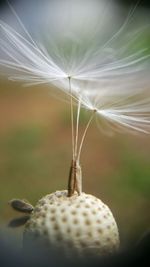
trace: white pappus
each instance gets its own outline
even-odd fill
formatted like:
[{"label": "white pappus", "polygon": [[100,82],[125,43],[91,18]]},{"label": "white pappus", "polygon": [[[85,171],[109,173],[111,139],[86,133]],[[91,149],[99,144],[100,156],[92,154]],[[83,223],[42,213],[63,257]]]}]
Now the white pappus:
[{"label": "white pappus", "polygon": [[[41,29],[41,37],[39,38],[33,33],[29,33],[11,5],[9,5],[21,28],[21,32],[16,30],[5,22],[0,19],[0,44],[1,56],[0,60],[1,72],[9,76],[9,80],[22,81],[30,85],[50,83],[70,96],[71,103],[72,138],[73,160],[70,175],[70,180],[74,176],[75,168],[81,177],[80,163],[80,156],[83,143],[86,133],[92,119],[96,116],[97,120],[101,120],[100,128],[106,132],[110,132],[106,126],[113,130],[126,130],[134,132],[137,131],[146,133],[150,133],[150,99],[149,84],[150,80],[149,69],[149,52],[143,42],[144,34],[147,30],[147,26],[130,27],[136,7],[130,10],[126,18],[122,23],[116,18],[117,14],[112,5],[110,7],[110,1],[98,1],[94,0],[91,7],[91,2],[87,0],[86,10],[85,10],[83,1],[60,1],[55,1],[48,10],[50,19],[43,26],[45,35]],[[79,145],[78,144],[79,119],[81,106],[93,111]],[[75,123],[73,104],[75,101],[78,105]],[[75,184],[70,190],[70,195],[75,189]],[[78,188],[79,194],[82,189]]]}]

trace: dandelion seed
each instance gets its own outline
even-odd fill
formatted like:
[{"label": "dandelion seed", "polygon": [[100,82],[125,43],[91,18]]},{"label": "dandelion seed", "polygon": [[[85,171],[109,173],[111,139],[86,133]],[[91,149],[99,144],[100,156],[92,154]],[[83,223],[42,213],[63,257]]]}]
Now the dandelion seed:
[{"label": "dandelion seed", "polygon": [[[150,133],[150,94],[148,86],[144,88],[144,85],[138,88],[139,85],[135,81],[133,85],[127,82],[123,84],[120,82],[126,82],[124,81],[118,80],[113,91],[113,84],[111,87],[106,84],[102,90],[100,84],[91,82],[80,84],[80,93],[82,101],[82,105],[86,108],[96,113],[96,119],[98,123],[100,119],[99,129],[110,134],[111,130],[116,131],[126,131],[134,133],[137,132]],[[122,86],[119,85],[122,84]],[[136,88],[133,87],[136,86]]]}]

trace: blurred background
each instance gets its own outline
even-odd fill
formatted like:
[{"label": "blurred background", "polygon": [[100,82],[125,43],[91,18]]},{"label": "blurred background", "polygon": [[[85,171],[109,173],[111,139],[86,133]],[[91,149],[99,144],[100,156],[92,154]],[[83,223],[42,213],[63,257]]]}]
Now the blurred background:
[{"label": "blurred background", "polygon": [[[13,198],[27,199],[34,205],[43,196],[54,191],[59,190],[66,189],[69,170],[71,159],[71,138],[70,115],[69,105],[55,98],[50,96],[49,86],[24,87],[19,83],[9,81],[3,77],[0,78],[0,215],[1,235],[8,232],[12,237],[16,237],[20,246],[22,237],[23,227],[16,229],[9,229],[7,226],[11,219],[19,215],[9,207],[8,201]],[[117,134],[110,138],[101,134],[97,128],[96,123],[93,122],[92,126],[89,131],[84,146],[81,160],[83,175],[83,191],[95,195],[107,204],[111,209],[118,224],[122,246],[129,246],[136,243],[144,232],[148,230],[150,225],[150,137],[146,135]],[[6,1],[0,1],[0,12],[2,19],[7,13],[9,9]],[[88,117],[88,113],[83,110],[81,116],[80,133],[84,130]],[[28,6],[28,1],[11,1],[18,13],[18,5]],[[148,12],[149,8],[148,1],[139,1],[140,7]],[[134,1],[116,1],[126,3],[130,6]]]}]

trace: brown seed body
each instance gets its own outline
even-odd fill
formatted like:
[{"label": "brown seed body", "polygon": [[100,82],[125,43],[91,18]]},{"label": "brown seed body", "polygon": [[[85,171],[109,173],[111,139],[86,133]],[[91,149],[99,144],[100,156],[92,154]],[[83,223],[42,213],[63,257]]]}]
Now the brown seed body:
[{"label": "brown seed body", "polygon": [[50,243],[49,244],[57,246],[62,247],[68,252],[72,248],[80,252],[81,253],[88,249],[99,254],[111,253],[117,250],[119,246],[119,238],[118,229],[114,218],[109,208],[99,199],[91,195],[83,193],[79,196],[76,192],[72,197],[67,197],[67,190],[55,192],[44,197],[38,202],[29,220],[26,224],[24,238],[26,241],[26,237],[34,237],[34,240],[39,240],[41,239],[47,241],[46,244]]}]

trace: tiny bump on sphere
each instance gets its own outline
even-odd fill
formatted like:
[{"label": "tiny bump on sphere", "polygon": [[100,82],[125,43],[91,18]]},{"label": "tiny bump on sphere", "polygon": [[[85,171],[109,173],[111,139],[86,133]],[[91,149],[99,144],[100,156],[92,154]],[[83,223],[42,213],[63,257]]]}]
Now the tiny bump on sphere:
[{"label": "tiny bump on sphere", "polygon": [[72,215],[76,215],[77,214],[76,210],[72,210],[71,213]]},{"label": "tiny bump on sphere", "polygon": [[92,212],[93,216],[94,215],[97,213],[94,209]]},{"label": "tiny bump on sphere", "polygon": [[101,244],[101,243],[98,239],[96,242],[95,240],[95,245],[98,246],[102,245]]},{"label": "tiny bump on sphere", "polygon": [[41,212],[40,215],[41,217],[45,218],[46,214],[45,212]]},{"label": "tiny bump on sphere", "polygon": [[54,224],[53,229],[57,231],[59,228],[58,224]]},{"label": "tiny bump on sphere", "polygon": [[90,238],[91,237],[93,236],[92,233],[92,232],[88,232],[87,234]]},{"label": "tiny bump on sphere", "polygon": [[33,226],[35,228],[37,224],[35,223],[37,222],[33,222],[32,224],[32,228]]},{"label": "tiny bump on sphere", "polygon": [[45,217],[41,214],[43,213],[36,213],[35,216],[36,220],[37,219],[41,217]]},{"label": "tiny bump on sphere", "polygon": [[81,214],[85,217],[88,215],[87,212],[84,212]]},{"label": "tiny bump on sphere", "polygon": [[33,210],[36,212],[40,212],[42,210],[38,207],[37,207]]},{"label": "tiny bump on sphere", "polygon": [[50,221],[55,221],[56,219],[53,215],[51,218],[50,216]]},{"label": "tiny bump on sphere", "polygon": [[106,240],[108,241],[106,242],[108,242],[112,241],[111,240],[110,236],[109,238],[108,236]]},{"label": "tiny bump on sphere", "polygon": [[98,231],[98,233],[103,234],[103,230],[100,228],[96,231]]},{"label": "tiny bump on sphere", "polygon": [[48,235],[48,231],[49,230],[45,229],[44,228],[43,233],[46,237]]},{"label": "tiny bump on sphere", "polygon": [[87,246],[86,242],[82,241],[80,241],[80,244],[82,248],[86,248]]},{"label": "tiny bump on sphere", "polygon": [[56,235],[56,240],[58,241],[62,241],[63,239],[62,235],[58,234],[60,235]]},{"label": "tiny bump on sphere", "polygon": [[113,251],[114,250],[115,251],[117,247],[116,246],[114,243],[112,246]]},{"label": "tiny bump on sphere", "polygon": [[45,199],[44,201],[43,199],[39,201],[40,205],[42,205],[46,204]]},{"label": "tiny bump on sphere", "polygon": [[71,233],[71,228],[68,227],[66,230],[68,234]]},{"label": "tiny bump on sphere", "polygon": [[63,207],[61,210],[61,213],[64,213],[65,211],[65,209]]},{"label": "tiny bump on sphere", "polygon": [[55,207],[54,209],[53,207],[50,211],[52,212],[50,213],[55,213],[56,211]]},{"label": "tiny bump on sphere", "polygon": [[82,234],[78,231],[77,233],[76,231],[76,237],[80,237],[81,235]]},{"label": "tiny bump on sphere", "polygon": [[62,218],[62,222],[65,223],[67,222],[67,217],[65,216],[63,217]]},{"label": "tiny bump on sphere", "polygon": [[73,222],[73,224],[78,224],[80,222],[76,219],[74,219]]},{"label": "tiny bump on sphere", "polygon": [[103,223],[102,222],[99,218],[96,222],[99,224]]},{"label": "tiny bump on sphere", "polygon": [[86,221],[85,219],[85,224],[87,225],[91,225],[91,221],[87,219]]}]

